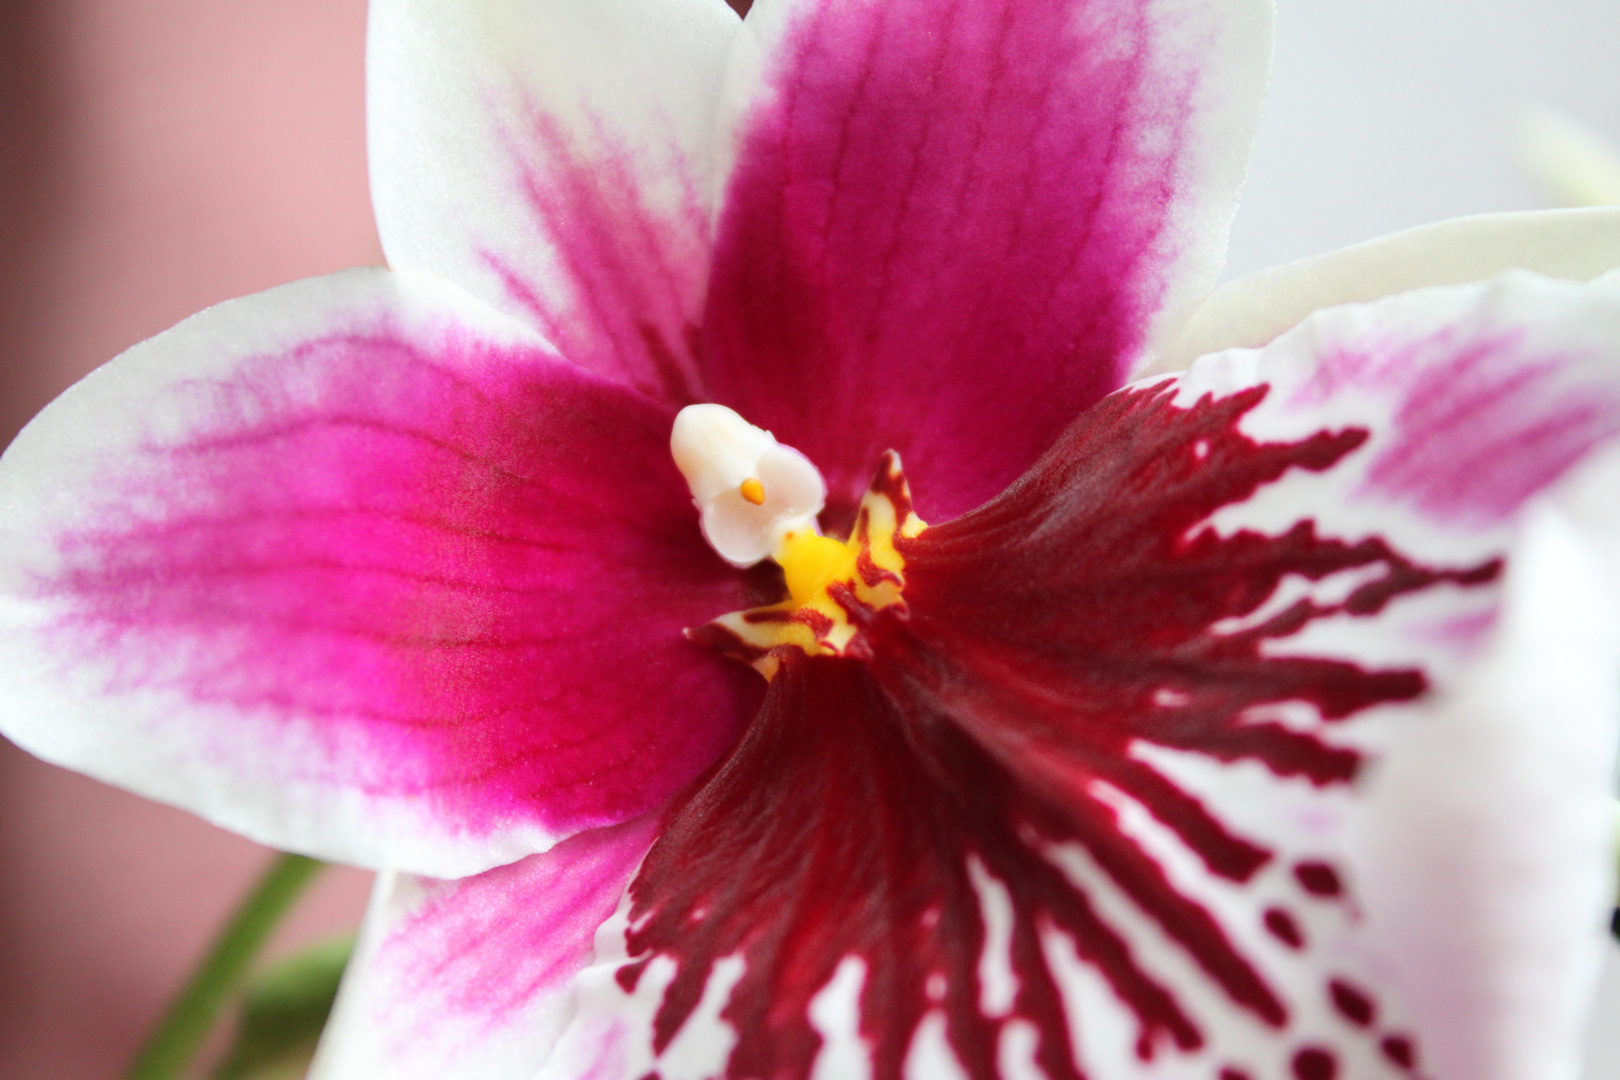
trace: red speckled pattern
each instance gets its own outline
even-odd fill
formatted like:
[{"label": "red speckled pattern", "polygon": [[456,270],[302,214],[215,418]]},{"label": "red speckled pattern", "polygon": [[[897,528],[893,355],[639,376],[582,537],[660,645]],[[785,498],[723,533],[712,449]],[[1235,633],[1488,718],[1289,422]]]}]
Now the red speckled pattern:
[{"label": "red speckled pattern", "polygon": [[91,493],[106,504],[60,540],[65,567],[38,585],[38,599],[64,606],[53,631],[67,662],[95,656],[111,663],[107,693],[174,688],[202,707],[227,706],[243,719],[232,730],[198,734],[199,749],[252,776],[333,785],[416,809],[426,826],[474,838],[529,821],[555,833],[625,819],[657,807],[726,749],[759,696],[753,678],[686,642],[680,632],[728,602],[750,602],[749,580],[715,560],[696,530],[686,490],[667,453],[669,411],[533,350],[493,346],[454,331],[431,343],[372,326],[244,360],[225,376],[184,386],[190,426],[183,438],[144,445],[106,465]]},{"label": "red speckled pattern", "polygon": [[[1422,670],[1266,653],[1265,646],[1327,616],[1376,617],[1393,598],[1442,584],[1470,589],[1494,582],[1500,564],[1424,568],[1375,539],[1351,545],[1317,536],[1308,519],[1277,537],[1242,531],[1222,536],[1199,522],[1290,470],[1329,471],[1364,442],[1364,431],[1323,432],[1296,443],[1256,444],[1237,425],[1267,393],[1262,387],[1180,409],[1167,384],[1117,393],[1084,415],[1020,483],[982,509],[904,543],[910,620],[883,611],[871,627],[871,663],[790,655],[742,745],[673,815],[635,882],[623,987],[632,992],[652,956],[673,956],[678,966],[654,1021],[653,1050],[663,1051],[689,1019],[718,960],[740,954],[746,967],[721,1016],[740,1033],[725,1076],[807,1078],[821,1040],[808,1019],[811,1000],[851,954],[868,965],[859,1011],[877,1080],[898,1078],[918,1025],[931,1010],[944,1014],[948,1043],[970,1078],[996,1078],[1001,1033],[1017,1019],[1038,1031],[1035,1061],[1054,1080],[1079,1077],[1063,975],[1050,958],[1050,934],[1061,934],[1102,977],[1135,1024],[1139,1059],[1200,1051],[1238,1013],[1269,1028],[1305,1080],[1334,1076],[1333,1049],[1289,1042],[1301,990],[1275,975],[1243,926],[1180,886],[1121,818],[1119,794],[1144,808],[1216,877],[1243,886],[1277,858],[1266,837],[1241,834],[1136,750],[1151,743],[1226,763],[1257,763],[1279,780],[1340,787],[1355,777],[1361,758],[1329,732],[1375,704],[1412,700],[1426,688]],[[1126,900],[1191,958],[1220,995],[1215,1006],[1156,976],[1132,937],[1101,915],[1096,890],[1062,869],[1061,846],[1078,846]],[[972,866],[1004,886],[1014,915],[1008,956],[1019,990],[1004,1013],[986,1014],[980,964],[988,933]],[[1317,580],[1354,567],[1383,571],[1335,605],[1303,600],[1245,630],[1219,632],[1218,623],[1254,613],[1288,574]],[[1364,1039],[1375,1004],[1341,979],[1331,989],[1346,1038]],[[1331,865],[1298,866],[1295,903],[1332,902],[1339,885]],[[1326,726],[1315,732],[1255,720],[1254,709],[1284,702],[1309,703]],[[1307,945],[1292,917],[1281,910],[1266,921],[1290,953]],[[1327,979],[1306,992],[1328,996]]]},{"label": "red speckled pattern", "polygon": [[1168,55],[1163,32],[1177,17],[1152,5],[1079,4],[1068,0],[989,0],[951,3],[800,2],[772,51],[764,98],[747,119],[724,200],[702,337],[707,390],[808,455],[826,472],[835,511],[851,514],[879,453],[895,448],[911,470],[922,517],[934,522],[962,513],[993,495],[1029,466],[1079,411],[1118,386],[1172,275],[1175,244],[1164,232],[1175,210],[1203,194],[1179,188],[1204,58]]}]

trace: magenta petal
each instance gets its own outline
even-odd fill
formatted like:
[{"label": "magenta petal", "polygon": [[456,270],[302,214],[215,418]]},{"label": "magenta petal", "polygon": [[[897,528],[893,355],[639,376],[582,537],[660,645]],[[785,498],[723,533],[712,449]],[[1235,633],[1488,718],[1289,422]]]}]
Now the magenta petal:
[{"label": "magenta petal", "polygon": [[764,72],[741,131],[720,225],[704,333],[707,391],[809,455],[827,473],[835,503],[853,504],[881,450],[900,450],[928,521],[953,516],[988,498],[1026,468],[1076,413],[1119,385],[1157,312],[1208,283],[1219,263],[1258,101],[1269,33],[1262,4],[1107,4],[1082,0],[887,0],[878,4],[785,0],[752,11],[745,28],[763,40]]},{"label": "magenta petal", "polygon": [[[624,820],[658,806],[726,749],[757,690],[742,673],[684,641],[682,631],[742,598],[743,581],[703,546],[685,487],[667,452],[667,409],[562,362],[520,327],[493,319],[452,289],[380,270],[305,283],[217,308],[127,355],[47,411],[7,455],[12,593],[28,612],[9,626],[7,732],[38,752],[198,811],[272,843],[359,862],[456,875],[516,857],[581,828]],[[147,420],[128,414],[130,398],[140,399]]]},{"label": "magenta petal", "polygon": [[596,929],[614,913],[630,876],[653,839],[655,820],[643,817],[620,825],[577,834],[547,852],[464,879],[447,881],[388,874],[380,882],[334,1018],[326,1031],[314,1077],[388,1080],[529,1080],[547,1056],[572,1011],[574,977],[592,960]]}]

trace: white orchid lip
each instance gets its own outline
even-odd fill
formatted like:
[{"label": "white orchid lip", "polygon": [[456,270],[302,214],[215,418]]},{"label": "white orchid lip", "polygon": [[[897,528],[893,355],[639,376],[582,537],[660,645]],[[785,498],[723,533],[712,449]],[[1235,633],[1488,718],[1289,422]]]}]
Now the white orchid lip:
[{"label": "white orchid lip", "polygon": [[709,403],[684,407],[674,421],[670,443],[672,456],[686,480],[698,508],[703,536],[719,555],[734,567],[748,568],[772,556],[788,533],[818,533],[815,518],[825,504],[827,488],[821,474],[802,452],[779,443],[770,432],[757,427],[726,406]]}]

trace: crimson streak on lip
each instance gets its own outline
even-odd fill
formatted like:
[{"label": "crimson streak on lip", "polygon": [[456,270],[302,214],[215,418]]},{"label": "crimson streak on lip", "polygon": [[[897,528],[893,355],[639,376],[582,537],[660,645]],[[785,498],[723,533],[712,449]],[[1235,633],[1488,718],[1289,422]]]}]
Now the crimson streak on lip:
[{"label": "crimson streak on lip", "polygon": [[[807,1078],[821,1041],[807,1010],[846,955],[865,960],[859,1031],[872,1048],[876,1080],[897,1080],[918,1025],[932,1009],[943,1011],[948,1041],[974,1080],[995,1078],[1000,1028],[1020,1018],[1039,1031],[1036,1061],[1055,1080],[1079,1078],[1062,992],[1041,934],[1061,930],[1138,1021],[1137,1055],[1204,1046],[1210,1020],[1142,964],[1129,941],[1100,914],[1093,895],[1053,862],[1055,845],[1078,845],[1136,907],[1183,947],[1234,1007],[1280,1030],[1291,1007],[1218,914],[1177,888],[1096,791],[1099,781],[1144,805],[1221,879],[1249,883],[1277,854],[1231,829],[1198,799],[1129,751],[1139,741],[1227,761],[1248,760],[1319,786],[1348,783],[1360,758],[1318,735],[1248,718],[1255,706],[1305,701],[1327,722],[1422,693],[1427,681],[1418,669],[1368,670],[1344,661],[1263,654],[1261,646],[1329,615],[1372,616],[1396,597],[1444,582],[1477,587],[1499,576],[1497,561],[1459,569],[1423,568],[1376,539],[1350,544],[1320,537],[1307,519],[1275,537],[1242,531],[1223,537],[1201,522],[1292,468],[1327,471],[1365,442],[1364,431],[1321,432],[1298,443],[1255,444],[1236,425],[1267,393],[1264,387],[1180,409],[1162,385],[1113,395],[1085,414],[1023,479],[988,506],[906,542],[908,618],[878,614],[870,663],[789,655],[743,743],[675,809],[632,887],[631,960],[619,977],[631,989],[653,954],[675,957],[677,972],[654,1023],[660,1052],[689,1019],[719,958],[741,953],[747,966],[723,1014],[740,1033],[726,1075]],[[1014,918],[1009,957],[1019,985],[1006,1015],[985,1015],[978,969],[987,931],[970,865],[975,863],[1008,890]],[[1336,605],[1302,599],[1243,631],[1216,633],[1216,625],[1255,613],[1287,574],[1312,579],[1373,566],[1384,570]],[[1340,879],[1328,864],[1300,865],[1295,895],[1304,903],[1336,903]],[[1312,1044],[1292,1050],[1295,1071],[1315,1078],[1335,1074],[1332,1052]],[[1370,1019],[1376,1004],[1356,991],[1352,1020]],[[1273,931],[1297,939],[1292,918],[1275,909]]]}]

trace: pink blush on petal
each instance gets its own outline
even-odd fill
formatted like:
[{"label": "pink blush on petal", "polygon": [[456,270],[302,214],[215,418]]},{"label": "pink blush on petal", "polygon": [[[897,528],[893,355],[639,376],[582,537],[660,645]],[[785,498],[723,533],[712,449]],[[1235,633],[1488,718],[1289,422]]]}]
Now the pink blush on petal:
[{"label": "pink blush on petal", "polygon": [[743,598],[745,583],[707,551],[666,446],[669,418],[663,407],[535,352],[491,346],[452,332],[431,350],[386,331],[314,339],[289,352],[249,359],[218,381],[196,381],[182,388],[193,421],[184,436],[150,437],[99,477],[100,499],[58,542],[66,566],[37,585],[64,612],[55,628],[66,664],[90,657],[105,667],[109,692],[172,691],[205,710],[225,710],[233,722],[187,731],[183,714],[152,738],[204,753],[262,782],[307,784],[391,802],[433,825],[477,836],[534,823],[553,833],[619,821],[653,809],[725,751],[759,693],[751,678],[684,641],[680,632]]},{"label": "pink blush on petal", "polygon": [[597,928],[613,914],[633,870],[655,836],[654,820],[644,817],[615,827],[584,832],[543,853],[468,879],[431,883],[422,906],[392,928],[373,959],[375,979],[394,993],[375,1004],[385,1025],[414,1043],[423,1038],[422,1025],[455,1028],[459,1037],[478,1037],[515,1020],[522,1009],[542,994],[563,988],[593,954],[592,943]]},{"label": "pink blush on petal", "polygon": [[673,143],[661,149],[660,171],[679,189],[675,212],[661,212],[648,204],[632,153],[653,154],[648,146],[631,151],[598,123],[588,146],[571,137],[554,117],[528,102],[521,128],[505,132],[516,197],[526,209],[536,232],[554,244],[565,267],[567,286],[547,288],[530,277],[523,264],[524,248],[512,253],[491,241],[480,254],[485,265],[498,277],[510,303],[527,315],[573,364],[633,387],[655,399],[678,406],[705,400],[695,362],[697,303],[703,292],[710,256],[708,215],[688,163]]},{"label": "pink blush on petal", "polygon": [[1413,341],[1364,340],[1326,356],[1311,380],[1292,399],[1300,406],[1319,406],[1337,394],[1361,390],[1399,399],[1389,432],[1367,470],[1362,493],[1393,498],[1438,521],[1488,526],[1509,518],[1529,497],[1558,478],[1597,443],[1620,434],[1620,395],[1609,381],[1589,378],[1583,358],[1536,347],[1522,330],[1476,330],[1448,327]]}]

